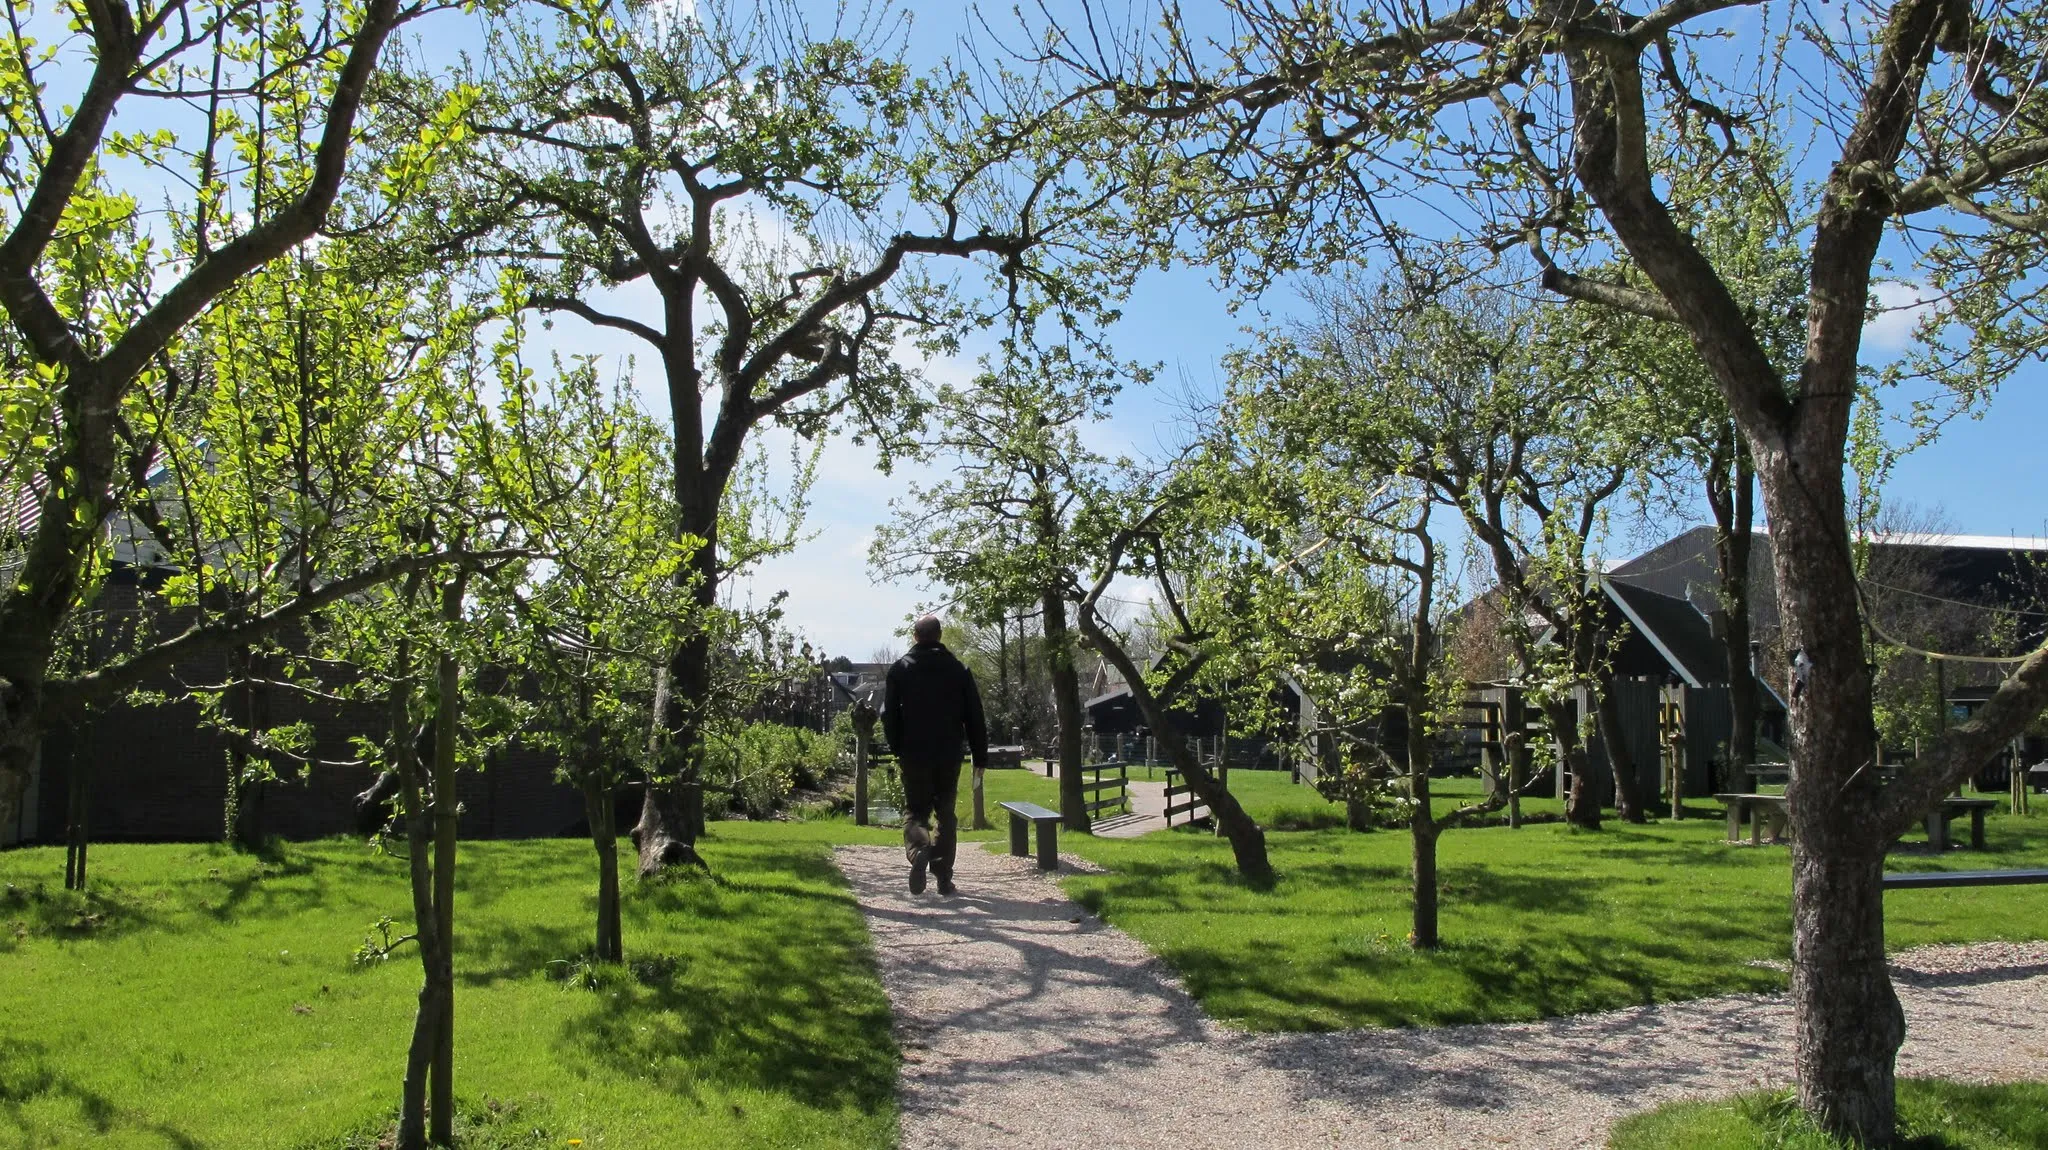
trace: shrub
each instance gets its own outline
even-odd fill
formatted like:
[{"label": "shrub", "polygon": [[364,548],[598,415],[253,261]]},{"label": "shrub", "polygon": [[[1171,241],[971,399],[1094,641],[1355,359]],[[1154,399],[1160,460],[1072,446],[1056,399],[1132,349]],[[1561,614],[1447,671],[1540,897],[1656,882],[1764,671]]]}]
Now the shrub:
[{"label": "shrub", "polygon": [[837,747],[832,736],[774,723],[760,722],[713,729],[707,741],[705,771],[710,786],[728,792],[731,811],[753,818],[769,817],[781,809],[794,788],[818,789],[834,769]]}]

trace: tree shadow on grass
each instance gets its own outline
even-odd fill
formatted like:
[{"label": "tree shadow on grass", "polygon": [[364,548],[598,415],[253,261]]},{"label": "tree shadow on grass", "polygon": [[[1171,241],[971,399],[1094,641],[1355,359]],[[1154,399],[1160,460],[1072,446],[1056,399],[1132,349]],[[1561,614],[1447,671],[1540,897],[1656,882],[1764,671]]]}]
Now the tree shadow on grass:
[{"label": "tree shadow on grass", "polygon": [[893,1105],[897,1058],[887,1001],[875,976],[866,931],[849,897],[835,890],[803,885],[806,876],[840,885],[824,849],[755,850],[728,875],[662,882],[637,893],[642,913],[659,915],[687,947],[664,962],[636,964],[639,978],[614,982],[583,1016],[566,1023],[559,1041],[575,1058],[623,1076],[649,1078],[665,1091],[702,1102],[706,1085],[784,1095],[807,1107],[875,1113]]},{"label": "tree shadow on grass", "polygon": [[161,925],[163,917],[151,903],[126,889],[102,884],[84,892],[69,891],[39,883],[25,886],[10,883],[0,887],[0,954],[10,953],[30,938],[50,938],[66,940],[109,939]]},{"label": "tree shadow on grass", "polygon": [[33,1104],[46,1113],[53,1103],[59,1110],[74,1110],[95,1135],[102,1138],[125,1132],[142,1132],[156,1135],[178,1150],[204,1150],[206,1144],[190,1134],[167,1123],[151,1121],[125,1109],[114,1100],[53,1069],[44,1045],[0,1036],[0,1134],[11,1127],[16,1133],[18,1145],[47,1145],[51,1132],[35,1122],[27,1112]]},{"label": "tree shadow on grass", "polygon": [[504,981],[526,980],[548,972],[550,962],[567,959],[587,952],[594,938],[594,919],[586,925],[576,926],[510,922],[485,918],[479,926],[474,918],[467,924],[458,917],[456,928],[456,981],[466,987],[488,987]]}]

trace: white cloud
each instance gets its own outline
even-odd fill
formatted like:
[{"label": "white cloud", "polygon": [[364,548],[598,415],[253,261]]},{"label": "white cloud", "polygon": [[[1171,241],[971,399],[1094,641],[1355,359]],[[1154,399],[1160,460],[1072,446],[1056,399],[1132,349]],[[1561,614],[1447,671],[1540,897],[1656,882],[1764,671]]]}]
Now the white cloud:
[{"label": "white cloud", "polygon": [[1898,281],[1877,281],[1872,288],[1875,306],[1866,321],[1863,333],[1863,342],[1866,347],[1877,351],[1894,354],[1904,351],[1914,343],[1914,327],[1933,307],[1933,302],[1923,296],[1924,288],[1914,283]]}]

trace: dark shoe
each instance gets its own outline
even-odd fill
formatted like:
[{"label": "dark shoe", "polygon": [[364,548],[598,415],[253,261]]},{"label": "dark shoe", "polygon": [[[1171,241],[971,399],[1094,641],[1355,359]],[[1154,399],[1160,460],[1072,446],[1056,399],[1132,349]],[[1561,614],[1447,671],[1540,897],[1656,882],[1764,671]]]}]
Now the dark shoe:
[{"label": "dark shoe", "polygon": [[[927,870],[930,854],[930,847],[920,846],[912,847],[908,884],[910,892],[914,895],[923,893],[927,884]],[[946,884],[942,882],[941,886],[942,892]]]},{"label": "dark shoe", "polygon": [[958,889],[950,878],[940,878],[937,884],[937,893],[943,897],[952,897],[958,894]]}]

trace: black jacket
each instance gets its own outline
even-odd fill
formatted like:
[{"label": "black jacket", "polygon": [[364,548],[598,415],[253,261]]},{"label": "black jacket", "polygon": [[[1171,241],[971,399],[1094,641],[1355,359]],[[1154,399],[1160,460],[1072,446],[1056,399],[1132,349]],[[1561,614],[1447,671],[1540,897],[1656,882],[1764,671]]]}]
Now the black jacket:
[{"label": "black jacket", "polygon": [[958,768],[965,743],[977,768],[987,765],[987,739],[982,701],[971,673],[943,644],[920,644],[892,665],[887,674],[882,720],[885,737],[901,763],[926,768]]}]

